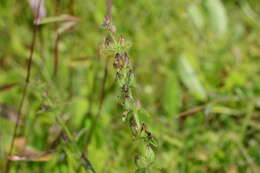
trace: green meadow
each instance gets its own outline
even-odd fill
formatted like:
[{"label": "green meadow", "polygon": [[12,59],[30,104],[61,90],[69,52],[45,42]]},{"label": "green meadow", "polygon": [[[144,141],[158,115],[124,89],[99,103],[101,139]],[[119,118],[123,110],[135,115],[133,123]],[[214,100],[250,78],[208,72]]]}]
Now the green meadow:
[{"label": "green meadow", "polygon": [[100,0],[0,0],[0,172],[7,173],[220,173],[260,173],[260,1],[255,0]]}]

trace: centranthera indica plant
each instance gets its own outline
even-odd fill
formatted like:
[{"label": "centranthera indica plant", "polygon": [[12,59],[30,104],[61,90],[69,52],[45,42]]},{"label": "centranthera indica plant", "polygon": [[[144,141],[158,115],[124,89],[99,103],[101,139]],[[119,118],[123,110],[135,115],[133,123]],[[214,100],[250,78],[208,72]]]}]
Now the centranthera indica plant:
[{"label": "centranthera indica plant", "polygon": [[148,129],[145,123],[140,120],[140,115],[141,105],[139,100],[135,99],[133,91],[134,89],[134,81],[135,79],[132,65],[129,58],[127,51],[129,44],[122,36],[117,37],[116,32],[116,28],[111,22],[111,17],[107,16],[106,15],[103,27],[108,31],[108,35],[105,37],[103,45],[101,47],[101,51],[105,56],[109,56],[113,55],[114,59],[113,67],[116,71],[115,75],[117,84],[121,91],[120,92],[119,101],[123,108],[122,119],[129,127],[136,142],[139,142],[140,149],[140,153],[137,153],[135,157],[135,163],[137,167],[136,172],[146,172],[148,167],[154,162],[155,158],[154,148],[157,148],[157,143],[151,132]]}]

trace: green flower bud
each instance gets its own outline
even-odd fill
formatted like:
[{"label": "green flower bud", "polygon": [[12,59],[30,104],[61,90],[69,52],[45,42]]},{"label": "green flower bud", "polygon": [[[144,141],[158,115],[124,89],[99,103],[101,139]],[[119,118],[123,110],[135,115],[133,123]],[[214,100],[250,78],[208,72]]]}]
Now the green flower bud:
[{"label": "green flower bud", "polygon": [[155,159],[155,155],[154,152],[151,147],[146,145],[144,149],[143,154],[142,156],[137,156],[135,159],[136,166],[139,168],[146,168],[153,163]]}]

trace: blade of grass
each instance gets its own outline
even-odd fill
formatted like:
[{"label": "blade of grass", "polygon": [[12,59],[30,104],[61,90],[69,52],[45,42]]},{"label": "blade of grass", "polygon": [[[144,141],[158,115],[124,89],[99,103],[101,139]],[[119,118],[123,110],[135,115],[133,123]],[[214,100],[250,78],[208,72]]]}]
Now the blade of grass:
[{"label": "blade of grass", "polygon": [[98,120],[99,120],[101,115],[101,111],[102,109],[105,96],[105,87],[107,79],[108,71],[109,58],[107,58],[105,63],[105,67],[103,75],[101,91],[100,92],[101,94],[100,95],[99,102],[98,111],[95,117],[94,118],[89,131],[88,135],[86,139],[86,145],[88,146],[90,144],[92,136],[95,131],[97,124]]},{"label": "blade of grass", "polygon": [[0,86],[0,92],[5,91],[11,89],[18,84],[16,83],[9,83],[11,84],[7,84]]}]

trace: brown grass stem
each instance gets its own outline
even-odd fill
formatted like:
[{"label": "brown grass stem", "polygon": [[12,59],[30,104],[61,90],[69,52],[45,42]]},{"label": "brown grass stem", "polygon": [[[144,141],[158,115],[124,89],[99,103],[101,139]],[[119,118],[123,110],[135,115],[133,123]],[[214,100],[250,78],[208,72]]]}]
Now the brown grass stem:
[{"label": "brown grass stem", "polygon": [[[6,160],[4,171],[4,173],[8,173],[9,171],[10,166],[10,162],[9,158],[12,154],[14,149],[14,143],[17,136],[18,129],[19,125],[19,123],[22,119],[22,111],[27,93],[29,84],[30,83],[31,73],[32,63],[34,51],[35,49],[37,32],[38,30],[38,26],[37,22],[33,24],[33,32],[31,44],[30,48],[29,59],[27,67],[25,82],[22,93],[22,96],[19,104],[17,117],[11,141],[7,155]],[[37,10],[36,21],[38,20],[39,16],[39,12],[42,0],[39,0],[38,7],[37,5]]]}]

